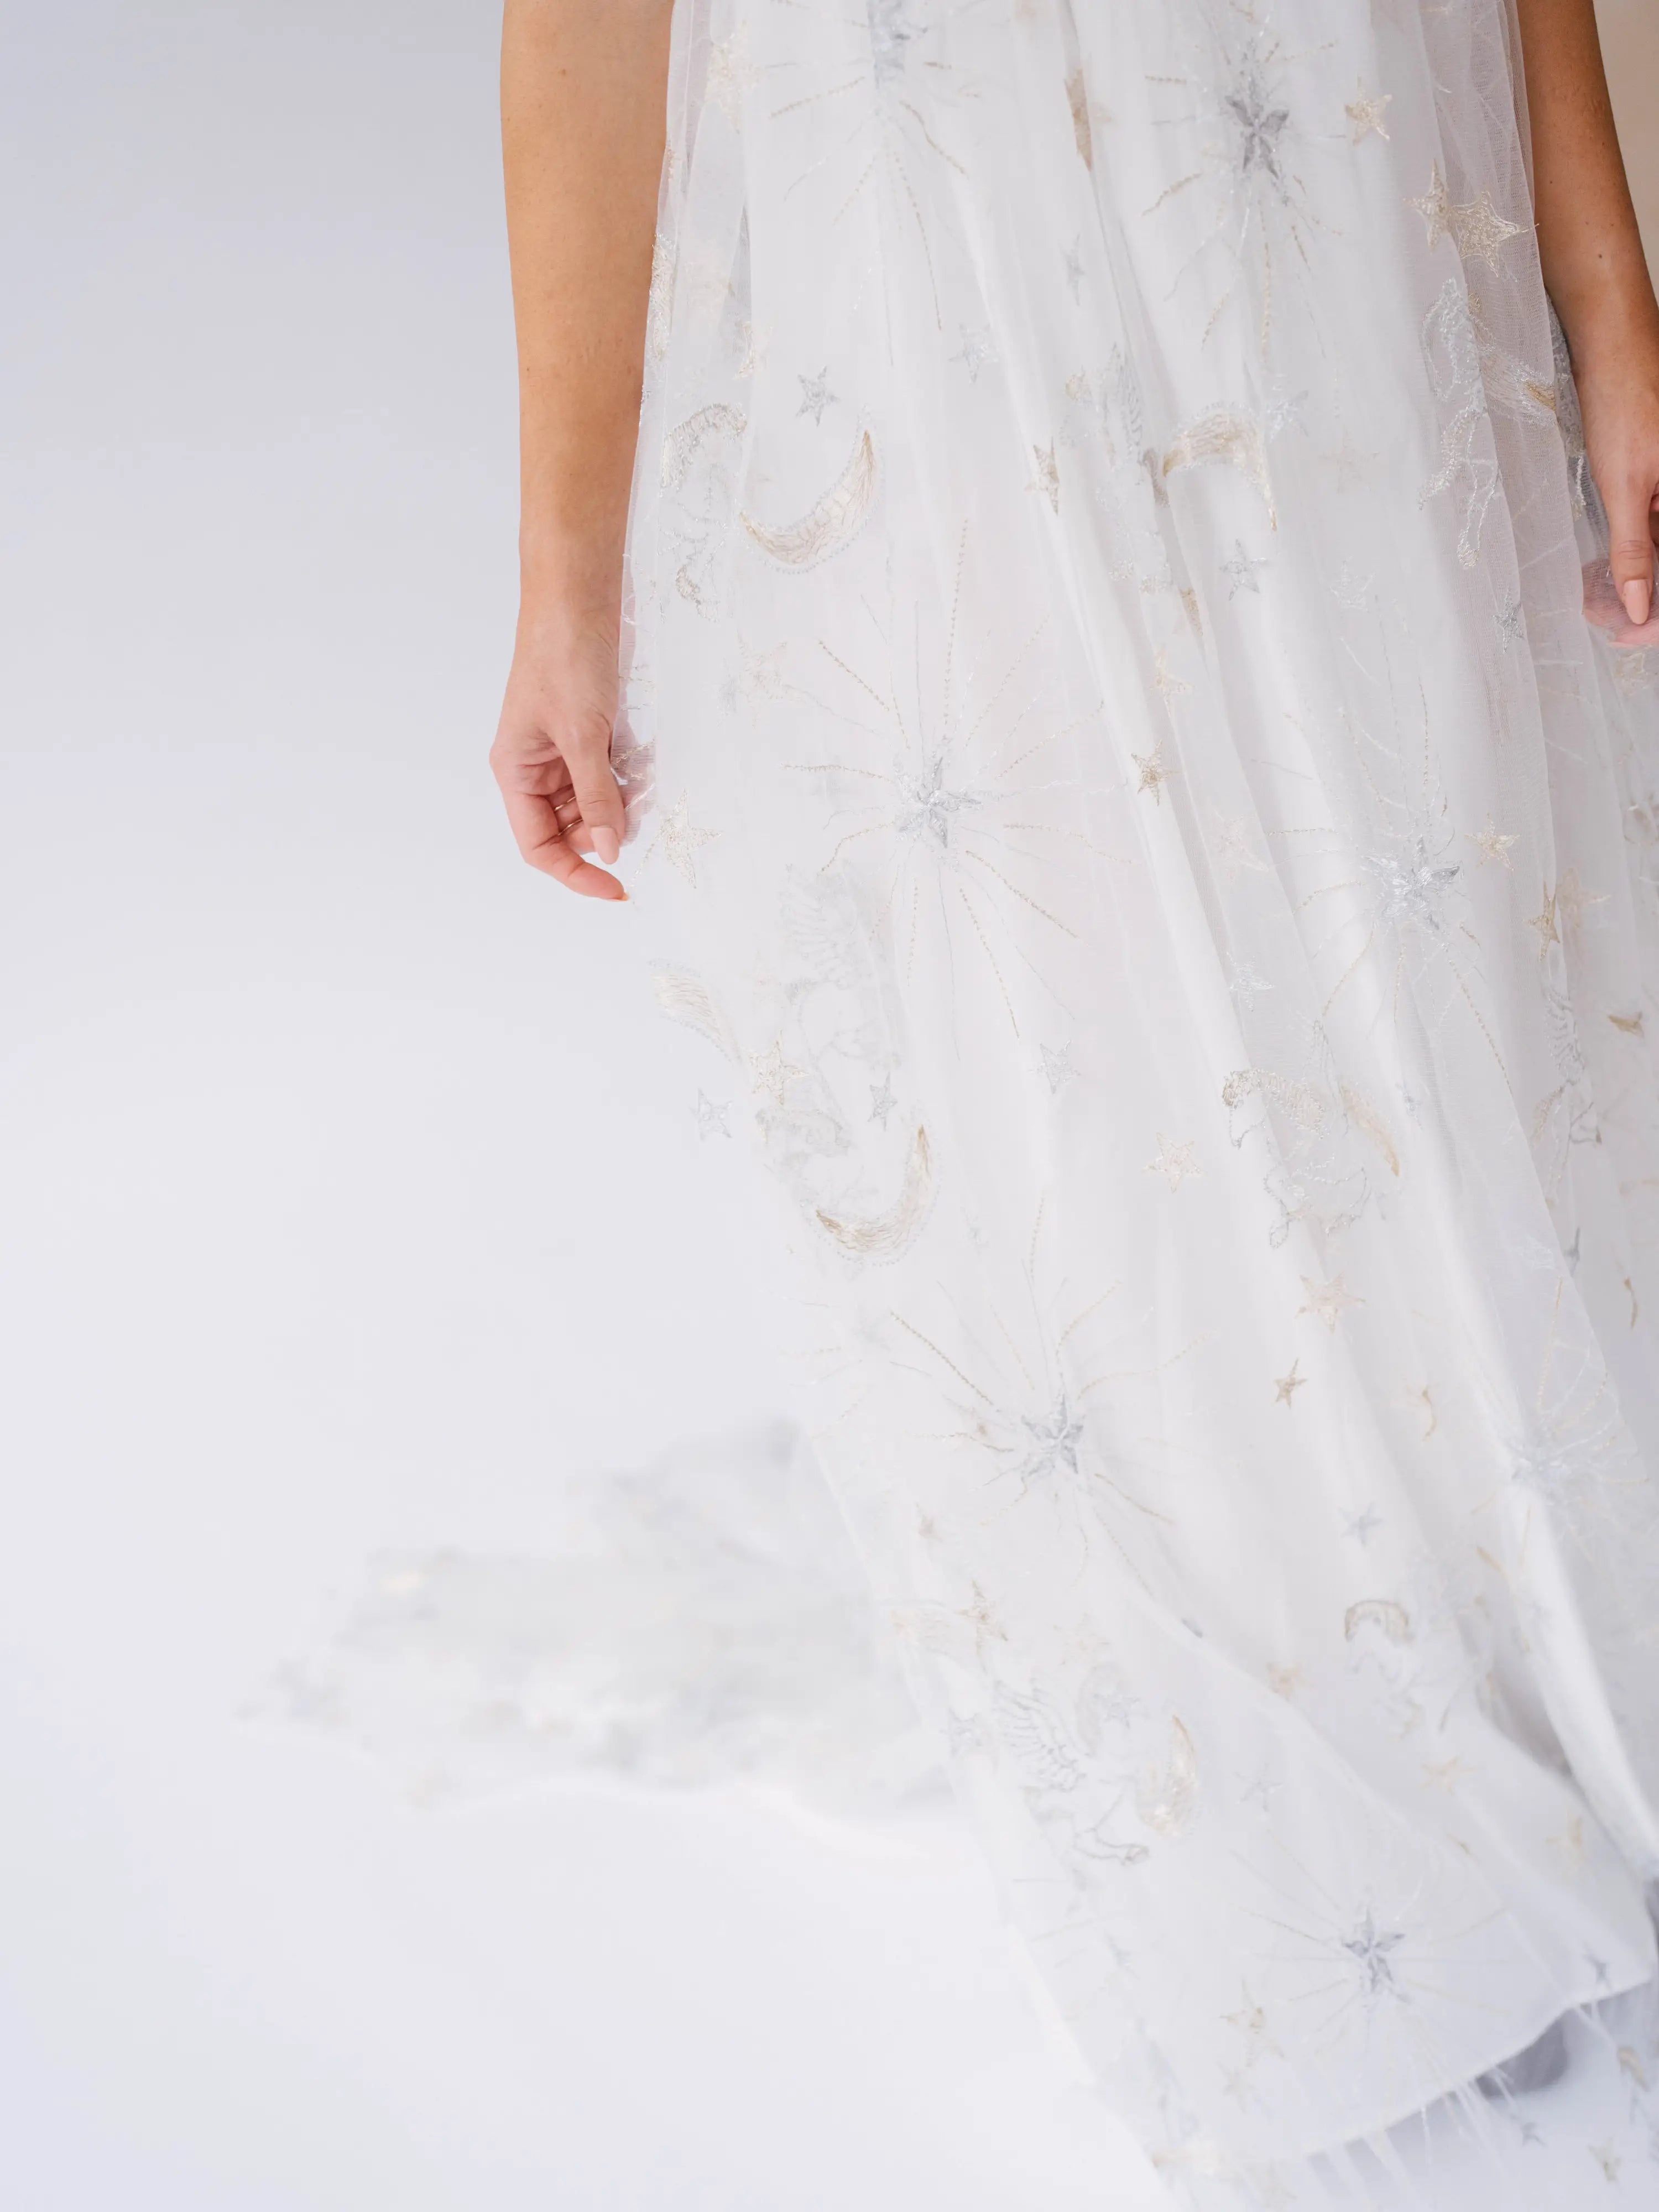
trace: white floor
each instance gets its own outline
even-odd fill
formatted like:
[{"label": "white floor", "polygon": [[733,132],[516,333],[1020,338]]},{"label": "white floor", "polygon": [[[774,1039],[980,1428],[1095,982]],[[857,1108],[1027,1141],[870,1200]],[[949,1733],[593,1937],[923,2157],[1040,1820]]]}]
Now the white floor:
[{"label": "white floor", "polygon": [[948,1823],[861,1838],[738,1802],[589,1791],[460,1814],[418,1811],[341,1748],[238,1715],[384,1546],[536,1549],[560,1480],[785,1405],[767,1226],[733,1143],[696,1136],[693,1066],[647,1005],[625,916],[567,905],[510,860],[483,767],[513,612],[512,368],[493,143],[493,12],[448,0],[65,4],[9,32],[1,148],[9,300],[0,416],[0,2201],[9,2212],[1011,2212],[1136,2202],[1133,2154],[1075,2130],[997,1935],[985,1876]]}]

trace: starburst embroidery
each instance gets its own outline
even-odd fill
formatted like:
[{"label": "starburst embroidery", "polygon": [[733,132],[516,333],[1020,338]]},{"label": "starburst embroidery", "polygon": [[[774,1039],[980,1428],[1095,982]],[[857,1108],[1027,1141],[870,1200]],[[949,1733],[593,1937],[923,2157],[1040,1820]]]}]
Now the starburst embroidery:
[{"label": "starburst embroidery", "polygon": [[1195,1140],[1177,1139],[1160,1132],[1158,1137],[1158,1157],[1146,1164],[1146,1172],[1164,1174],[1172,1192],[1177,1190],[1185,1177],[1201,1178],[1204,1170],[1197,1164]]},{"label": "starburst embroidery", "polygon": [[1391,93],[1368,94],[1362,79],[1358,85],[1355,99],[1346,105],[1344,112],[1351,125],[1351,143],[1358,144],[1373,131],[1386,142],[1390,137],[1382,118],[1393,99]]},{"label": "starburst embroidery", "polygon": [[1348,1308],[1365,1302],[1361,1297],[1349,1291],[1346,1286],[1345,1274],[1340,1273],[1328,1282],[1320,1283],[1304,1275],[1301,1279],[1307,1302],[1297,1310],[1299,1316],[1311,1316],[1324,1322],[1332,1333],[1335,1332],[1340,1318]]}]

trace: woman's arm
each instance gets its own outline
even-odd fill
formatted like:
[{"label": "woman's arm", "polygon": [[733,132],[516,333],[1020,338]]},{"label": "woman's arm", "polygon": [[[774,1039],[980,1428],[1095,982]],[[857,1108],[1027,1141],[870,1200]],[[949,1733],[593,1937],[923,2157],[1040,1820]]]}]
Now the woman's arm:
[{"label": "woman's arm", "polygon": [[618,880],[580,857],[617,858],[624,809],[608,759],[617,705],[623,550],[638,418],[649,283],[664,136],[671,0],[505,0],[501,100],[506,193],[520,382],[521,599],[514,657],[491,762],[523,857],[580,893],[616,899],[624,896]]},{"label": "woman's arm", "polygon": [[1535,213],[1545,283],[1566,332],[1580,397],[1590,466],[1608,514],[1613,577],[1632,625],[1644,624],[1652,611],[1656,515],[1659,486],[1659,315],[1621,161],[1608,97],[1591,0],[1517,0],[1534,156]]}]

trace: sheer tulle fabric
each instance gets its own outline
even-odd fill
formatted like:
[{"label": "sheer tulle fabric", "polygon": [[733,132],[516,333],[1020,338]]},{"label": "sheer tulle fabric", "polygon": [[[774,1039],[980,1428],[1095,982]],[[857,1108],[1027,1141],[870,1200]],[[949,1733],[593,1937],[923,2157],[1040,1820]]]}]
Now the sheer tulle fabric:
[{"label": "sheer tulle fabric", "polygon": [[[708,1038],[782,1191],[828,1402],[817,1444],[1065,2033],[1187,2203],[1232,2208],[1406,2187],[1395,2151],[1339,2152],[1470,2083],[1568,2010],[1651,1984],[1656,1955],[1644,1889],[1659,1870],[1657,1406],[1659,663],[1586,629],[1580,571],[1599,556],[1571,379],[1540,289],[1502,6],[1158,0],[680,0],[632,542],[626,749],[665,1011]],[[1616,2034],[1589,2011],[1579,2063],[1604,2056],[1613,2115],[1606,2141],[1550,2144],[1512,2100],[1467,2097],[1413,2185],[1431,2194],[1454,2136],[1517,2167],[1529,2206],[1650,2189],[1659,2048],[1629,2002]]]}]

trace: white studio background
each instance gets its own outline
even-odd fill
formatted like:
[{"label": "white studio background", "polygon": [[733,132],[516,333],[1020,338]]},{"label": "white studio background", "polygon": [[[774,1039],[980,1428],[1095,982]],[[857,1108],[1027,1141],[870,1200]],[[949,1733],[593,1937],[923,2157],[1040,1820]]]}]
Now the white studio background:
[{"label": "white studio background", "polygon": [[477,0],[32,0],[9,27],[0,144],[7,336],[0,372],[0,1281],[4,1533],[0,1558],[0,2202],[9,2212],[564,2212],[1029,2210],[1135,2199],[1133,2168],[1049,2118],[1058,2086],[999,1939],[985,1876],[945,1820],[866,1839],[731,1798],[584,1788],[454,1814],[418,1811],[343,1747],[239,1716],[383,1547],[537,1552],[561,1482],[787,1408],[769,1219],[735,1142],[697,1140],[691,1062],[649,1006],[628,915],[568,902],[513,860],[484,769],[514,611],[514,387],[495,135],[495,10]]}]

